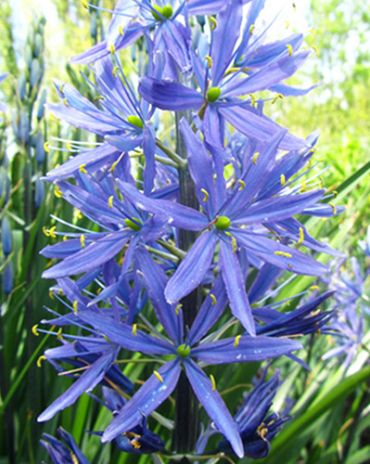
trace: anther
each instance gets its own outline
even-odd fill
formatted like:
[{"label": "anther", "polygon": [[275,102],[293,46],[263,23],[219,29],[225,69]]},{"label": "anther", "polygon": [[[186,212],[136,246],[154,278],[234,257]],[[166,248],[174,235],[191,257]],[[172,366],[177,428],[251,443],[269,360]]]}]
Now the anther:
[{"label": "anther", "polygon": [[238,190],[238,191],[242,191],[245,187],[246,186],[244,181],[243,180],[239,180],[237,181],[241,184]]},{"label": "anther", "polygon": [[175,309],[176,315],[179,315],[179,311],[183,305],[181,303],[177,305]]},{"label": "anther", "polygon": [[44,148],[45,152],[49,153],[50,152],[49,143],[47,140],[44,144]]},{"label": "anther", "polygon": [[39,334],[37,330],[38,326],[38,324],[34,324],[36,325],[33,325],[32,329],[31,329],[33,334],[36,336],[39,336]]},{"label": "anther", "polygon": [[131,445],[136,449],[140,449],[141,447],[140,442],[136,439],[134,439],[130,441]]},{"label": "anther", "polygon": [[212,391],[215,391],[216,389],[216,382],[214,377],[211,373],[210,378],[212,385]]},{"label": "anther", "polygon": [[271,103],[274,104],[279,98],[282,99],[283,99],[283,95],[279,93],[279,94],[276,95],[273,99]]},{"label": "anther", "polygon": [[304,241],[304,231],[302,227],[300,227],[299,230],[299,239],[297,243],[300,244]]},{"label": "anther", "polygon": [[111,54],[115,54],[115,46],[112,42],[112,44],[110,44],[110,50]]},{"label": "anther", "polygon": [[86,244],[85,246],[85,235],[81,235],[80,238],[80,243],[82,248],[85,248]]},{"label": "anther", "polygon": [[76,299],[73,304],[73,310],[76,315],[78,311],[78,302]]},{"label": "anther", "polygon": [[211,300],[212,298],[212,306],[216,305],[217,304],[217,300],[215,296],[215,294],[214,296],[211,292],[210,295]]},{"label": "anther", "polygon": [[137,324],[133,324],[132,329],[132,333],[135,338],[137,335]]},{"label": "anther", "polygon": [[53,290],[51,290],[53,289],[49,290],[49,297],[52,299],[54,299]]},{"label": "anther", "polygon": [[88,10],[89,8],[88,4],[86,0],[81,0],[81,2],[84,8]]},{"label": "anther", "polygon": [[289,56],[291,56],[293,52],[293,49],[291,44],[287,44],[286,47],[287,47]]},{"label": "anther", "polygon": [[251,106],[255,106],[256,102],[255,96],[251,93],[247,94],[250,96],[251,100]]},{"label": "anther", "polygon": [[256,165],[257,163],[257,159],[260,154],[259,152],[258,152],[254,154],[253,157],[253,164]]},{"label": "anther", "polygon": [[57,186],[55,186],[54,191],[54,195],[58,198],[60,198],[64,195],[63,194],[59,187]]},{"label": "anther", "polygon": [[304,182],[302,182],[302,186],[300,190],[300,193],[302,193],[306,191],[306,183]]},{"label": "anther", "polygon": [[318,290],[319,288],[319,286],[315,285],[311,286],[310,285],[309,290]]},{"label": "anther", "polygon": [[240,337],[241,339],[242,335],[237,335],[235,338],[233,346],[235,348],[237,348],[239,344],[240,340]]},{"label": "anther", "polygon": [[158,373],[155,369],[153,372],[153,373],[160,382],[162,383],[164,382],[162,377],[159,372]]},{"label": "anther", "polygon": [[64,95],[65,94],[64,89],[64,85],[66,84],[62,83],[59,87],[60,92]]},{"label": "anther", "polygon": [[87,170],[85,168],[86,164],[83,164],[79,166],[79,171],[84,174],[87,174]]},{"label": "anther", "polygon": [[63,339],[62,334],[62,327],[60,327],[57,333],[57,337],[60,341],[61,340]]},{"label": "anther", "polygon": [[337,210],[336,206],[332,203],[327,203],[332,207],[333,211],[334,216],[335,215],[337,214]]},{"label": "anther", "polygon": [[119,32],[122,37],[124,35],[124,31],[123,30],[122,25],[119,25]]},{"label": "anther", "polygon": [[66,143],[66,147],[68,150],[72,150],[72,146],[71,146],[70,142],[68,142]]},{"label": "anther", "polygon": [[109,197],[108,202],[109,208],[113,208],[113,201],[114,197],[113,195]]},{"label": "anther", "polygon": [[65,106],[69,106],[69,104],[66,98],[65,99],[64,97],[63,102],[65,105]]},{"label": "anther", "polygon": [[315,52],[318,57],[319,55],[319,50],[317,46],[312,46],[312,47]]},{"label": "anther", "polygon": [[45,226],[43,226],[42,231],[43,229],[43,233],[47,236],[50,236],[50,234],[48,230],[47,230]]},{"label": "anther", "polygon": [[249,29],[249,33],[252,35],[255,28],[255,26],[256,25],[252,24]]},{"label": "anther", "polygon": [[218,23],[217,23],[216,19],[212,16],[208,16],[209,19],[211,24],[210,25],[210,26],[212,30],[216,29]]},{"label": "anther", "polygon": [[211,68],[213,63],[212,60],[212,58],[208,55],[206,55],[205,58],[207,60],[207,64],[208,68]]},{"label": "anther", "polygon": [[53,232],[56,230],[56,226],[52,226],[54,227],[51,227],[49,231],[49,235],[53,238],[56,238],[57,237],[55,233]]},{"label": "anther", "polygon": [[275,251],[274,254],[278,256],[282,256],[288,258],[292,258],[292,255],[289,253],[288,253],[281,251]]},{"label": "anther", "polygon": [[74,454],[76,453],[71,452],[70,455],[72,459],[73,463],[74,464],[79,464],[79,461],[76,455]]},{"label": "anther", "polygon": [[117,71],[119,70],[119,66],[117,66],[119,65],[115,66],[112,70],[113,77],[116,78],[117,76]]},{"label": "anther", "polygon": [[290,25],[289,21],[286,21],[286,29],[288,29]]},{"label": "anther", "polygon": [[286,179],[284,174],[281,174],[280,178],[280,182],[282,186],[284,186],[286,182]]},{"label": "anther", "polygon": [[204,202],[206,202],[209,198],[209,194],[205,189],[201,189],[201,191],[204,195],[203,203]]},{"label": "anther", "polygon": [[46,356],[42,355],[38,358],[38,359],[36,363],[39,368],[41,368],[41,365],[42,361],[47,359]]}]

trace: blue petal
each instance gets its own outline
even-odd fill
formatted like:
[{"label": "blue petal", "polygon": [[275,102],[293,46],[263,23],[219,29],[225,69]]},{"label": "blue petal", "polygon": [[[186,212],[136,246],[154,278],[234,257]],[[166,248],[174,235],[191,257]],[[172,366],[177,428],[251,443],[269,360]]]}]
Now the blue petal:
[{"label": "blue petal", "polygon": [[196,288],[200,284],[211,266],[217,241],[217,237],[214,231],[206,231],[198,238],[169,281],[165,291],[165,297],[171,304],[176,302]]},{"label": "blue petal", "polygon": [[181,371],[179,359],[175,359],[161,367],[158,372],[162,378],[163,383],[153,374],[126,404],[114,418],[105,431],[102,440],[104,442],[111,441],[122,433],[130,430],[141,422],[143,415],[148,416],[159,406],[164,402],[173,391],[176,386]]},{"label": "blue petal", "polygon": [[192,360],[187,360],[184,364],[187,376],[198,399],[201,403],[209,416],[219,430],[229,441],[236,455],[241,459],[244,455],[243,446],[237,425],[232,417],[220,395],[213,387],[212,382],[198,366]]},{"label": "blue petal", "polygon": [[246,285],[240,267],[239,261],[236,253],[233,253],[231,246],[223,241],[220,241],[219,265],[230,302],[230,307],[233,314],[243,325],[250,335],[255,335],[256,333],[255,325],[246,291]]}]

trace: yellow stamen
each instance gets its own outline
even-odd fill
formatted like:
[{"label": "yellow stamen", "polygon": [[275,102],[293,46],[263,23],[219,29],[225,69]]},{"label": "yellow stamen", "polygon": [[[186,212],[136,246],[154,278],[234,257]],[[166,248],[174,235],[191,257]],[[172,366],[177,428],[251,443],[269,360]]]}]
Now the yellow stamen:
[{"label": "yellow stamen", "polygon": [[315,285],[311,286],[308,288],[311,290],[318,290],[319,288],[319,286]]},{"label": "yellow stamen", "polygon": [[288,253],[281,251],[275,251],[274,254],[278,256],[282,256],[287,258],[291,258],[293,256],[289,253]]},{"label": "yellow stamen", "polygon": [[117,76],[117,71],[119,70],[119,66],[115,66],[112,71],[112,73],[115,79]]},{"label": "yellow stamen", "polygon": [[327,203],[332,207],[333,211],[334,216],[335,215],[337,214],[337,210],[336,206],[332,203]]},{"label": "yellow stamen", "polygon": [[72,146],[71,146],[70,142],[68,142],[66,143],[66,147],[68,150],[72,150]]},{"label": "yellow stamen", "polygon": [[312,46],[313,50],[315,51],[317,56],[319,56],[319,50],[317,46]]},{"label": "yellow stamen", "polygon": [[216,19],[212,16],[208,16],[208,18],[211,24],[210,25],[210,26],[212,30],[216,29],[217,25],[217,23]]},{"label": "yellow stamen", "polygon": [[58,236],[53,232],[56,230],[56,226],[52,226],[54,227],[51,227],[49,231],[49,235],[53,238],[55,238]]},{"label": "yellow stamen", "polygon": [[288,29],[290,25],[289,21],[286,21],[286,29]]},{"label": "yellow stamen", "polygon": [[119,32],[122,37],[124,34],[123,28],[122,25],[119,25]]},{"label": "yellow stamen", "polygon": [[339,193],[335,190],[332,190],[334,191],[332,192],[335,198],[338,194]]},{"label": "yellow stamen", "polygon": [[304,241],[304,231],[302,227],[300,227],[299,230],[299,239],[297,243],[300,244]]},{"label": "yellow stamen", "polygon": [[89,9],[89,7],[87,1],[88,0],[81,0],[81,2],[83,6],[85,9]]},{"label": "yellow stamen", "polygon": [[52,299],[54,299],[53,290],[51,290],[53,289],[49,290],[49,297]]},{"label": "yellow stamen", "polygon": [[251,93],[247,94],[250,96],[251,100],[251,106],[255,106],[256,102],[255,96]]},{"label": "yellow stamen", "polygon": [[54,194],[57,198],[61,198],[63,195],[63,194],[59,187],[57,186],[55,186],[54,189]]},{"label": "yellow stamen", "polygon": [[212,391],[215,391],[216,389],[216,382],[214,377],[211,373],[210,378],[212,385]]},{"label": "yellow stamen", "polygon": [[70,452],[70,455],[72,459],[73,463],[74,464],[79,464],[79,461],[76,455],[74,454],[76,453]]},{"label": "yellow stamen", "polygon": [[238,191],[242,191],[245,187],[246,186],[244,181],[242,180],[238,180],[238,181],[241,185],[238,190]]},{"label": "yellow stamen", "polygon": [[87,170],[85,168],[86,164],[83,164],[79,166],[79,171],[84,174],[87,174]]},{"label": "yellow stamen", "polygon": [[212,60],[212,58],[210,56],[206,55],[205,58],[207,60],[207,64],[208,68],[211,68],[213,63]]},{"label": "yellow stamen", "polygon": [[47,230],[45,226],[43,226],[42,231],[43,229],[43,233],[47,236],[50,236],[50,234],[48,230]]},{"label": "yellow stamen", "polygon": [[62,334],[62,328],[60,327],[57,333],[57,337],[60,341],[61,340],[63,339]]},{"label": "yellow stamen", "polygon": [[63,242],[67,241],[67,237],[66,234],[63,238]]},{"label": "yellow stamen", "polygon": [[76,315],[78,311],[78,302],[76,299],[73,304],[73,310]]},{"label": "yellow stamen", "polygon": [[47,140],[44,144],[44,148],[45,152],[49,153],[50,152],[49,143]]},{"label": "yellow stamen", "polygon": [[286,182],[286,179],[284,174],[281,174],[280,179],[281,185],[284,186]]},{"label": "yellow stamen", "polygon": [[64,294],[62,289],[61,288],[58,290],[58,294],[62,296]]},{"label": "yellow stamen", "polygon": [[60,92],[64,95],[65,94],[64,89],[64,85],[66,84],[62,83],[59,88]]},{"label": "yellow stamen", "polygon": [[176,315],[179,315],[179,311],[180,309],[183,305],[181,303],[177,305],[175,309]]},{"label": "yellow stamen", "polygon": [[113,208],[113,201],[114,197],[113,195],[109,197],[108,202],[109,208]]},{"label": "yellow stamen", "polygon": [[253,157],[253,164],[256,165],[257,163],[257,159],[260,154],[259,152],[258,152],[254,154]]},{"label": "yellow stamen", "polygon": [[110,50],[111,54],[114,54],[115,52],[115,47],[113,43],[111,44],[110,45]]},{"label": "yellow stamen", "polygon": [[252,24],[249,29],[249,33],[252,35],[255,28],[255,26],[256,25]]},{"label": "yellow stamen", "polygon": [[46,356],[42,355],[38,358],[38,359],[36,363],[39,368],[41,368],[41,364],[43,360],[46,360]]},{"label": "yellow stamen", "polygon": [[59,119],[57,118],[50,112],[49,115],[50,120],[52,121],[56,121]]},{"label": "yellow stamen", "polygon": [[135,449],[140,449],[141,447],[140,442],[136,439],[131,440],[130,442]]},{"label": "yellow stamen", "polygon": [[137,324],[133,324],[132,329],[132,333],[135,338],[137,335]]},{"label": "yellow stamen", "polygon": [[159,372],[158,372],[154,370],[153,373],[160,382],[162,383],[164,382],[162,377]]},{"label": "yellow stamen", "polygon": [[287,47],[289,56],[291,56],[293,52],[292,46],[291,44],[287,44],[286,47]]},{"label": "yellow stamen", "polygon": [[80,243],[82,248],[85,248],[86,244],[85,246],[85,235],[81,235],[80,238]]},{"label": "yellow stamen", "polygon": [[212,300],[212,304],[213,306],[217,304],[217,300],[215,296],[216,295],[214,295],[210,293],[210,296]]},{"label": "yellow stamen", "polygon": [[282,99],[283,99],[283,95],[279,93],[280,94],[278,94],[273,98],[272,103],[273,105],[279,98]]},{"label": "yellow stamen", "polygon": [[69,106],[69,104],[66,98],[65,99],[64,97],[63,102],[65,105],[65,106]]},{"label": "yellow stamen", "polygon": [[302,186],[300,190],[300,193],[302,193],[306,191],[306,183],[304,182],[302,182]]},{"label": "yellow stamen", "polygon": [[35,336],[39,336],[39,334],[37,330],[38,326],[38,324],[35,324],[32,328],[32,332]]},{"label": "yellow stamen", "polygon": [[321,335],[321,331],[319,328],[316,332],[318,336],[319,339]]},{"label": "yellow stamen", "polygon": [[233,346],[235,348],[237,348],[239,344],[240,340],[240,338],[243,336],[241,335],[237,335],[235,338],[235,340]]}]

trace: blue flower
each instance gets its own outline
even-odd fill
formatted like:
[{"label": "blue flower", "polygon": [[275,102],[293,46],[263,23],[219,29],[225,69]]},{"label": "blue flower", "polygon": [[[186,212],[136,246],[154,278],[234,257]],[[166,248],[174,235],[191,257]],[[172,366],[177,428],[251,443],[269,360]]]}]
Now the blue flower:
[{"label": "blue flower", "polygon": [[109,441],[141,423],[143,415],[148,416],[171,394],[177,383],[182,365],[197,397],[220,432],[227,438],[236,454],[241,457],[244,452],[237,427],[215,387],[214,379],[210,379],[198,366],[195,360],[211,364],[240,363],[265,360],[289,353],[301,347],[299,342],[284,338],[280,339],[262,336],[252,337],[245,335],[214,341],[201,341],[204,336],[221,315],[227,303],[227,299],[222,280],[218,278],[202,306],[192,326],[186,335],[183,331],[182,309],[166,302],[163,292],[167,278],[161,267],[154,262],[149,254],[143,247],[138,250],[140,257],[140,265],[154,310],[169,339],[154,337],[143,332],[135,326],[131,327],[105,315],[100,311],[83,310],[79,312],[79,316],[83,321],[104,334],[111,342],[129,350],[151,355],[170,355],[173,359],[167,362],[157,370],[122,408],[103,434],[103,441]]},{"label": "blue flower", "polygon": [[64,443],[45,433],[43,435],[43,440],[41,440],[41,443],[45,448],[48,452],[54,464],[76,464],[77,461],[80,464],[90,464],[86,457],[81,451],[77,445],[72,435],[60,427],[58,429],[58,433],[61,437]]}]

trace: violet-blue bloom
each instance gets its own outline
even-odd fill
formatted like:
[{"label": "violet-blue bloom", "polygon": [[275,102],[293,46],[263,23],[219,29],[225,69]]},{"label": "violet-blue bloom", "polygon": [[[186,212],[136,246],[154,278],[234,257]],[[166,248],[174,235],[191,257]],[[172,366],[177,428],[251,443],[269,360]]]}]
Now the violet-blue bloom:
[{"label": "violet-blue bloom", "polygon": [[43,435],[43,440],[41,440],[41,443],[45,448],[48,452],[54,464],[76,464],[77,461],[80,464],[90,464],[86,457],[77,445],[72,435],[60,427],[58,429],[58,433],[61,437],[64,443],[45,433]]}]

